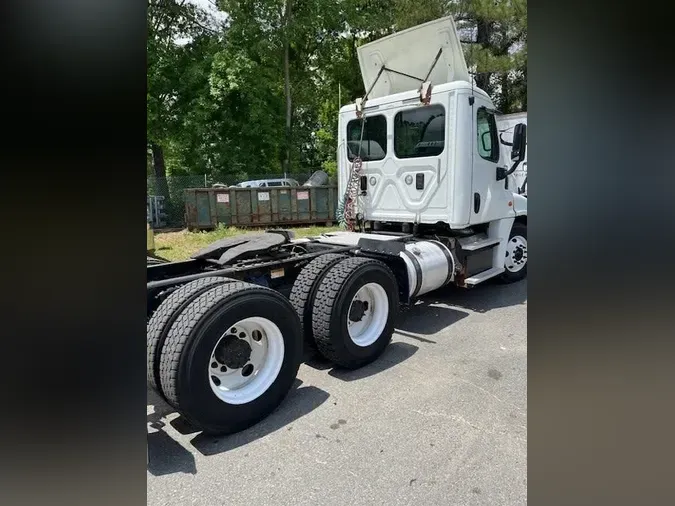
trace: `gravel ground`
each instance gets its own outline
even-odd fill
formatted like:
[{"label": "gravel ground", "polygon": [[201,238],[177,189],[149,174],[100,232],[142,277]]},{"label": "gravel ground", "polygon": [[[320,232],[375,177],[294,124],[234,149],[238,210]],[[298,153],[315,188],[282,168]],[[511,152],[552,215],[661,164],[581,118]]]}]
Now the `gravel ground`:
[{"label": "gravel ground", "polygon": [[295,386],[278,410],[254,428],[232,436],[216,438],[188,432],[178,415],[148,390],[148,505],[164,506],[257,504],[262,505],[479,505],[524,505],[527,501],[527,284],[503,285],[489,283],[468,291],[452,288],[430,294],[400,316],[392,344],[375,363],[356,371],[333,370],[329,363],[314,360],[301,366]]}]

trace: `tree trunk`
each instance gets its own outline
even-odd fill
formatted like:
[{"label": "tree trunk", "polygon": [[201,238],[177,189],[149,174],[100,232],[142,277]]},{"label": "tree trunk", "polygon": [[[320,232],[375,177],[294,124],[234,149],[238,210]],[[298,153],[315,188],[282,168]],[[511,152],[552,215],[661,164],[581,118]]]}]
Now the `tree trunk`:
[{"label": "tree trunk", "polygon": [[[351,93],[350,100],[353,101],[364,96],[366,91],[362,80],[360,74],[352,73],[350,77],[351,87]],[[354,68],[359,68],[358,55],[356,41],[356,35],[350,33],[351,38],[349,48],[349,58],[353,69]]]},{"label": "tree trunk", "polygon": [[522,71],[523,75],[522,79],[524,84],[521,88],[519,95],[522,102],[522,111],[527,111],[527,67],[526,64]]},{"label": "tree trunk", "polygon": [[500,77],[501,93],[501,101],[500,108],[503,113],[506,114],[510,113],[513,106],[510,93],[510,84],[509,79],[508,72],[504,72]]},{"label": "tree trunk", "polygon": [[[476,43],[480,45],[482,49],[487,50],[490,48],[490,42],[492,27],[491,22],[480,19],[477,22],[477,26]],[[476,77],[476,83],[477,87],[490,94],[489,86],[491,73],[480,71],[480,66],[478,66],[478,74]]]},{"label": "tree trunk", "polygon": [[292,120],[292,105],[290,83],[290,35],[289,31],[291,16],[291,0],[286,0],[284,17],[285,27],[284,54],[284,81],[286,100],[286,154],[284,162],[284,172],[286,176],[290,171]]},{"label": "tree trunk", "polygon": [[163,196],[168,200],[169,198],[169,194],[163,148],[158,144],[152,141],[150,144],[153,162],[153,169],[155,180],[155,194]]}]

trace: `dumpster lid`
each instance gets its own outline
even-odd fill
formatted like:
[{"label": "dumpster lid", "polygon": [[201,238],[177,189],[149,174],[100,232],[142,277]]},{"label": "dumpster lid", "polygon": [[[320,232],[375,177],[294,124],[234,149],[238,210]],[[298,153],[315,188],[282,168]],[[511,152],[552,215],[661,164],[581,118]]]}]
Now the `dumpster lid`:
[{"label": "dumpster lid", "polygon": [[[431,68],[440,48],[442,52],[428,79],[435,86],[445,83],[460,80],[470,82],[470,77],[452,15],[404,30],[363,45],[357,48],[357,53],[363,81],[366,91],[378,79],[368,97],[375,98],[419,88],[421,83]],[[383,65],[389,69],[419,78],[419,80],[396,73],[386,71],[377,79],[378,73]]]}]

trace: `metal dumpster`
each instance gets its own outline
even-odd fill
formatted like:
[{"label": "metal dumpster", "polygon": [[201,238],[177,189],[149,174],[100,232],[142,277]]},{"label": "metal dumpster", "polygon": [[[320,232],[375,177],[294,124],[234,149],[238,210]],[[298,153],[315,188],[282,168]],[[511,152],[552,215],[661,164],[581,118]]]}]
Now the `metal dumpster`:
[{"label": "metal dumpster", "polygon": [[335,215],[337,203],[337,184],[328,186],[302,187],[242,188],[197,188],[185,190],[185,202],[186,226],[191,230],[201,230],[214,228],[221,224],[225,226],[248,227],[260,227],[309,224],[333,224],[336,220]]}]

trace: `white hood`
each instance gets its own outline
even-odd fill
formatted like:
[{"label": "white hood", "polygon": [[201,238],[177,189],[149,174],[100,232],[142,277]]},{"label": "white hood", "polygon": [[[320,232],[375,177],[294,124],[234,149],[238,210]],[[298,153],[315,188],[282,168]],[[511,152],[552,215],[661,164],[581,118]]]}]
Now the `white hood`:
[{"label": "white hood", "polygon": [[[444,49],[429,78],[433,86],[449,82],[461,80],[471,82],[463,52],[453,19],[449,16],[416,26],[358,47],[357,51],[362,77],[366,91],[371,87],[383,65],[390,69],[423,79],[425,78],[440,48]],[[375,98],[420,88],[421,81],[385,70],[377,81],[368,98]]]}]

